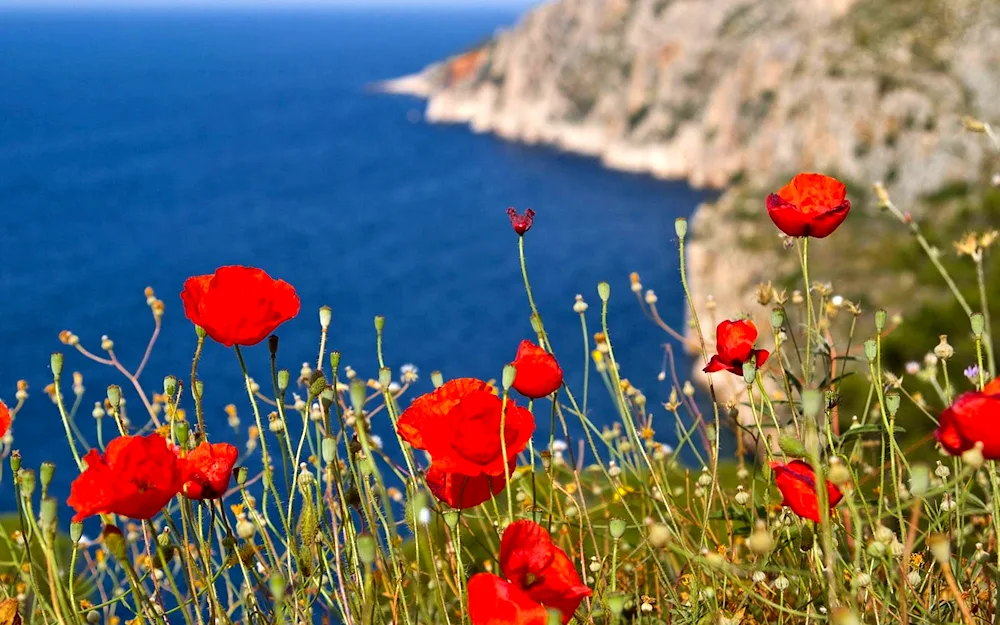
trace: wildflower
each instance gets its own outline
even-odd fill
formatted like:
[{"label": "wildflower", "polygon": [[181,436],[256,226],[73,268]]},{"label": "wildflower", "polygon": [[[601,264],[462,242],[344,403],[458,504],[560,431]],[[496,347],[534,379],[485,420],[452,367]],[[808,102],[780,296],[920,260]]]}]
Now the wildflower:
[{"label": "wildflower", "polygon": [[814,173],[800,173],[777,192],[768,196],[766,202],[768,214],[779,230],[791,237],[800,237],[809,236],[817,238],[824,238],[833,232],[845,219],[851,207],[850,201],[846,199],[846,189],[844,184],[834,178]]},{"label": "wildflower", "polygon": [[519,214],[514,207],[507,208],[507,214],[514,230],[519,236],[523,236],[533,225],[533,219],[535,215],[535,211],[530,208],[526,209],[523,215]]},{"label": "wildflower", "polygon": [[152,434],[144,436],[122,436],[111,441],[103,454],[93,448],[84,458],[87,468],[72,483],[68,504],[77,511],[73,521],[80,521],[89,516],[100,513],[113,513],[137,519],[148,519],[153,517],[179,492],[184,481],[182,462],[161,435]]},{"label": "wildflower", "polygon": [[765,350],[755,350],[754,345],[757,338],[757,330],[753,322],[749,320],[727,321],[720,322],[716,330],[717,354],[712,357],[704,369],[705,372],[715,372],[725,370],[742,377],[743,373],[743,364],[753,359],[758,367],[762,366],[769,356],[769,352]]},{"label": "wildflower", "polygon": [[910,361],[906,363],[905,368],[906,373],[910,375],[916,375],[920,372],[921,368],[920,362],[915,361]]},{"label": "wildflower", "polygon": [[631,289],[634,293],[638,294],[642,292],[643,287],[640,278],[639,274],[636,272],[632,272],[629,277],[630,277],[630,281]]},{"label": "wildflower", "polygon": [[658,297],[652,289],[648,289],[645,294],[645,301],[648,305],[652,306],[656,304],[658,300]]},{"label": "wildflower", "polygon": [[228,347],[235,345],[257,345],[280,325],[298,314],[300,307],[299,299],[293,287],[283,280],[275,280],[261,269],[239,266],[225,266],[218,268],[214,274],[191,277],[186,281],[181,295],[187,318],[202,329],[214,340]]},{"label": "wildflower", "polygon": [[534,430],[534,417],[529,411],[516,405],[513,400],[507,400],[504,436],[506,459],[499,439],[502,400],[491,392],[486,382],[470,378],[463,378],[449,381],[434,391],[418,398],[398,419],[397,428],[399,435],[415,448],[427,451],[432,460],[427,478],[432,494],[456,508],[474,507],[504,488],[505,473],[510,473],[518,455],[526,446]]},{"label": "wildflower", "polygon": [[12,422],[12,416],[7,406],[0,400],[0,436],[6,434],[9,429]]},{"label": "wildflower", "polygon": [[[507,580],[491,574],[480,574],[473,576],[469,583],[469,612],[473,625],[492,623],[535,623],[535,613],[541,618],[540,625],[548,622],[546,607],[554,608],[561,614],[563,624],[568,623],[584,598],[591,596],[591,590],[584,585],[568,555],[552,543],[549,533],[535,522],[524,520],[511,523],[502,536],[500,550],[500,568]],[[517,616],[511,620],[508,614]],[[516,607],[514,612],[506,611]]]},{"label": "wildflower", "polygon": [[415,365],[407,363],[401,366],[400,373],[401,380],[404,384],[415,383],[418,379],[418,369]]},{"label": "wildflower", "polygon": [[522,340],[513,363],[516,373],[513,383],[513,388],[526,397],[533,399],[545,397],[558,390],[563,381],[563,373],[555,357],[530,341]]},{"label": "wildflower", "polygon": [[[786,464],[772,462],[770,466],[774,473],[777,486],[783,497],[782,505],[788,507],[799,516],[816,522],[820,521],[819,501],[816,494],[815,475],[812,466],[800,460],[794,460]],[[839,503],[843,495],[838,487],[827,480],[828,503],[831,509]]]},{"label": "wildflower", "polygon": [[237,448],[227,443],[210,444],[205,440],[183,458],[184,479],[181,491],[187,498],[196,500],[215,499],[221,498],[228,488],[233,469],[239,454]]},{"label": "wildflower", "polygon": [[974,364],[964,369],[963,373],[965,377],[974,383],[978,382],[979,376],[979,368],[977,364]]},{"label": "wildflower", "polygon": [[775,579],[774,584],[775,588],[779,590],[779,591],[783,591],[789,587],[790,581],[784,576],[782,575]]},{"label": "wildflower", "polygon": [[952,455],[959,455],[982,442],[982,458],[993,460],[1000,459],[1000,410],[1000,379],[989,382],[981,391],[972,391],[964,393],[955,399],[951,406],[942,413],[935,436],[943,448]]},{"label": "wildflower", "polygon": [[584,300],[582,295],[578,294],[575,297],[575,301],[573,307],[573,311],[579,314],[586,312],[588,308],[588,304]]}]

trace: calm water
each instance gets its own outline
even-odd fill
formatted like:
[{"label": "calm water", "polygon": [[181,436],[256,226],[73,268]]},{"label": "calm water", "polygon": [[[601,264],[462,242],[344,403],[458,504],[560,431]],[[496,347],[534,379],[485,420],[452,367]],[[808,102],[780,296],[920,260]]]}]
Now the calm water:
[{"label": "calm water", "polygon": [[[16,423],[15,442],[31,467],[48,458],[59,461],[57,492],[64,497],[74,473],[57,412],[41,390],[49,380],[49,352],[63,349],[56,334],[69,327],[95,352],[104,333],[114,339],[120,358],[134,367],[153,326],[141,291],[150,284],[168,304],[163,333],[143,380],[156,391],[164,374],[187,372],[195,340],[177,295],[185,278],[231,262],[257,265],[297,286],[304,312],[281,330],[280,364],[296,372],[303,360],[315,360],[318,308],[326,303],[335,311],[331,343],[364,378],[377,376],[373,316],[386,315],[386,358],[394,369],[410,361],[421,369],[420,391],[429,390],[428,372],[438,368],[447,376],[498,377],[520,339],[531,335],[512,231],[503,212],[508,205],[535,207],[539,215],[527,241],[531,276],[556,348],[573,380],[581,377],[583,357],[579,324],[571,308],[575,293],[584,293],[597,311],[596,282],[607,279],[613,286],[611,323],[617,354],[656,407],[670,389],[656,382],[664,337],[643,318],[628,288],[628,271],[640,271],[647,286],[656,288],[668,320],[680,324],[682,312],[673,229],[673,218],[690,213],[701,196],[683,186],[603,170],[592,160],[509,144],[459,128],[414,123],[417,100],[366,93],[368,82],[413,71],[424,64],[475,43],[516,18],[512,12],[363,12],[301,13],[0,13],[0,395],[12,403],[16,379],[28,379],[33,396]],[[239,439],[225,424],[223,405],[236,402],[246,425],[251,417],[233,352],[211,344],[203,360],[209,426],[215,438]],[[88,389],[80,424],[92,435],[90,408],[109,383],[125,383],[116,373],[71,353],[65,369],[83,371]],[[267,379],[267,352],[263,346],[247,352],[252,374]],[[607,421],[608,403],[594,402],[596,421]],[[126,389],[133,411],[142,404]],[[673,430],[664,416],[660,431]]]}]

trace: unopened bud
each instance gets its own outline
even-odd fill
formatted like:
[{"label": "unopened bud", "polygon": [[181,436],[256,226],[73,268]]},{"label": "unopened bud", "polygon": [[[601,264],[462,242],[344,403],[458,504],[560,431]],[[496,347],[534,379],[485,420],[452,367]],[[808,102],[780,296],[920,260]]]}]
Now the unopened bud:
[{"label": "unopened bud", "polygon": [[771,324],[773,329],[777,330],[783,327],[785,320],[785,314],[782,308],[774,308],[771,312]]},{"label": "unopened bud", "polygon": [[887,311],[883,309],[878,309],[875,314],[875,325],[877,332],[881,333],[884,330],[887,319]]},{"label": "unopened bud", "polygon": [[279,392],[284,392],[288,388],[290,381],[290,371],[286,369],[282,369],[277,372],[277,380],[278,388]]},{"label": "unopened bud", "polygon": [[985,331],[985,319],[982,313],[977,312],[970,316],[971,327],[973,334],[976,338],[981,338]]},{"label": "unopened bud", "polygon": [[622,519],[618,518],[612,518],[609,523],[609,530],[612,537],[616,541],[622,538],[627,528],[626,522]]},{"label": "unopened bud", "polygon": [[39,474],[40,481],[43,492],[47,492],[48,487],[51,482],[54,475],[55,468],[55,464],[49,461],[46,461],[41,464]]},{"label": "unopened bud", "polygon": [[331,352],[329,357],[331,365],[331,371],[334,375],[338,370],[339,365],[341,358],[341,353],[338,351]]},{"label": "unopened bud", "polygon": [[189,436],[189,424],[185,421],[176,421],[174,424],[174,431],[177,441],[182,449],[186,449]]},{"label": "unopened bud", "polygon": [[336,455],[336,440],[331,437],[325,437],[322,442],[321,447],[322,456],[324,463],[329,464],[334,462]]},{"label": "unopened bud", "polygon": [[506,364],[503,369],[501,382],[505,391],[510,389],[512,387],[516,374],[516,367],[512,364]]},{"label": "unopened bud", "polygon": [[873,339],[869,339],[863,342],[863,347],[865,356],[870,363],[875,361],[877,357],[878,353],[878,347],[876,341]]},{"label": "unopened bud", "polygon": [[356,540],[357,552],[360,559],[364,564],[369,565],[374,563],[376,556],[376,546],[375,539],[369,534],[361,534]]},{"label": "unopened bud", "polygon": [[754,360],[749,360],[743,363],[742,370],[744,381],[749,387],[753,384],[756,378],[757,367]]},{"label": "unopened bud", "polygon": [[686,218],[676,218],[675,221],[675,232],[679,239],[685,239],[688,229],[688,224]]},{"label": "unopened bud", "polygon": [[889,393],[885,395],[885,401],[887,412],[890,417],[894,417],[899,410],[901,399],[899,393]]},{"label": "unopened bud", "polygon": [[604,281],[598,283],[597,290],[601,301],[606,303],[610,297],[610,284]]},{"label": "unopened bud", "polygon": [[62,353],[56,352],[51,354],[50,362],[51,369],[55,378],[60,378],[63,367],[64,361],[64,357]]},{"label": "unopened bud", "polygon": [[124,562],[128,560],[128,553],[126,540],[120,529],[113,525],[109,524],[104,526],[102,533],[102,539],[108,550],[117,560]]},{"label": "unopened bud", "polygon": [[204,395],[204,382],[200,379],[194,379],[192,386],[192,393],[195,399],[200,401]]},{"label": "unopened bud", "polygon": [[239,466],[234,471],[234,475],[237,485],[241,486],[245,485],[247,479],[248,473],[248,468],[243,466]]},{"label": "unopened bud", "polygon": [[121,388],[117,385],[112,384],[107,387],[107,397],[110,404],[113,409],[117,410],[121,402]]},{"label": "unopened bud", "polygon": [[920,463],[915,463],[910,466],[909,487],[910,492],[915,496],[919,497],[925,494],[930,489],[931,471],[927,465]]},{"label": "unopened bud", "polygon": [[388,390],[389,386],[392,381],[392,370],[387,367],[382,367],[379,371],[379,383],[382,390]]},{"label": "unopened bud", "polygon": [[436,388],[440,388],[444,382],[442,373],[439,371],[431,371],[430,378],[435,389]]},{"label": "unopened bud", "polygon": [[164,394],[168,397],[172,398],[176,395],[178,379],[174,375],[169,375],[164,378],[163,383]]},{"label": "unopened bud", "polygon": [[332,319],[332,310],[329,306],[324,306],[319,309],[319,318],[322,331],[328,329]]}]

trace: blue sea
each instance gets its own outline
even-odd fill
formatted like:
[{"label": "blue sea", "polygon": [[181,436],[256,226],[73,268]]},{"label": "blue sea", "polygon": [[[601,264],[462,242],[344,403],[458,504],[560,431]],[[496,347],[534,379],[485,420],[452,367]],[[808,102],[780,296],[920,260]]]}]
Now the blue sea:
[{"label": "blue sea", "polygon": [[[705,196],[685,186],[602,169],[596,161],[472,133],[463,127],[425,124],[417,99],[371,93],[370,82],[408,73],[475,44],[518,18],[512,10],[414,9],[385,10],[65,11],[0,13],[0,396],[13,406],[16,380],[28,380],[31,396],[14,425],[14,443],[30,467],[50,458],[59,464],[54,492],[63,498],[75,473],[56,409],[45,395],[51,351],[66,350],[56,336],[67,328],[98,354],[102,335],[108,335],[126,366],[138,364],[153,326],[142,289],[150,285],[167,304],[163,331],[142,380],[149,392],[160,390],[165,373],[186,377],[196,340],[178,296],[185,278],[227,264],[252,264],[292,283],[302,298],[302,314],[280,329],[279,365],[297,373],[303,361],[316,361],[319,306],[334,309],[330,343],[363,378],[377,377],[373,316],[386,316],[385,354],[393,370],[412,362],[422,373],[416,392],[430,391],[429,372],[497,379],[522,338],[532,337],[513,233],[504,212],[510,205],[537,210],[536,222],[526,239],[530,276],[554,345],[572,383],[579,385],[585,360],[580,324],[571,307],[578,292],[590,300],[591,333],[599,328],[597,281],[611,282],[610,323],[615,349],[626,376],[645,391],[663,433],[674,427],[660,406],[670,386],[657,381],[667,337],[644,317],[629,287],[628,272],[639,271],[646,286],[657,290],[665,320],[680,327],[683,313],[673,221],[690,213]],[[235,402],[246,426],[252,418],[233,351],[210,343],[202,360],[208,427],[214,440],[244,441],[226,425],[223,405]],[[92,408],[112,382],[122,385],[133,416],[141,415],[139,398],[118,373],[68,350],[65,370],[83,372],[86,393],[78,421],[93,443]],[[247,350],[252,376],[268,379],[267,347]],[[611,406],[593,385],[594,420],[609,423]],[[395,446],[385,421],[375,430]],[[12,508],[10,494],[0,498],[0,509]],[[541,433],[547,438],[547,419],[539,419]]]}]

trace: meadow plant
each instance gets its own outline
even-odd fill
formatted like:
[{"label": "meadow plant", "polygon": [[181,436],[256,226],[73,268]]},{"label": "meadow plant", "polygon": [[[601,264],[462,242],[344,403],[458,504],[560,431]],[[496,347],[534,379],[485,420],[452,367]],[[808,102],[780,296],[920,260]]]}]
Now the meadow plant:
[{"label": "meadow plant", "polygon": [[[124,367],[107,337],[98,356],[67,330],[59,339],[77,355],[116,369],[128,384],[111,386],[94,408],[97,448],[88,449],[79,419],[85,389],[76,375],[68,398],[62,353],[53,354],[49,389],[77,465],[67,504],[76,512],[71,522],[59,519],[52,464],[15,449],[8,429],[29,396],[21,382],[11,409],[0,403],[0,422],[17,512],[2,532],[0,623],[366,624],[531,625],[578,623],[778,624],[809,623],[990,623],[1000,618],[1000,482],[1000,397],[986,289],[977,302],[964,299],[914,218],[896,207],[882,185],[874,187],[881,208],[906,226],[967,315],[976,353],[957,355],[945,337],[898,373],[883,363],[883,341],[906,327],[882,310],[867,312],[820,281],[823,268],[809,266],[809,246],[836,234],[852,209],[843,184],[827,175],[802,174],[760,203],[800,259],[801,288],[792,294],[761,284],[756,299],[771,310],[769,329],[728,310],[711,337],[691,298],[685,266],[686,220],[675,222],[681,278],[688,300],[690,335],[704,364],[704,392],[680,375],[669,347],[660,379],[669,401],[654,407],[625,376],[607,316],[612,287],[598,284],[596,312],[581,295],[570,306],[581,327],[583,382],[578,390],[564,383],[562,367],[572,356],[554,352],[530,285],[527,260],[535,212],[509,210],[534,340],[511,347],[511,363],[497,363],[498,382],[430,375],[436,390],[414,399],[407,395],[419,372],[409,365],[396,374],[384,365],[383,317],[374,318],[378,367],[367,380],[328,348],[331,309],[318,310],[318,355],[296,373],[279,367],[278,327],[300,312],[295,289],[258,269],[233,266],[187,280],[180,298],[194,327],[192,368],[166,377],[154,392],[140,379],[158,335],[165,306],[151,289],[145,293],[156,325],[145,356],[135,370]],[[244,450],[216,440],[205,419],[199,361],[205,349],[230,349],[245,382],[225,411],[234,428],[246,410],[253,415]],[[904,401],[934,425],[935,437],[904,446],[897,418]],[[983,281],[984,257],[997,234],[970,234],[955,245]],[[250,378],[242,348],[267,341],[271,378],[262,384]],[[612,423],[595,422],[589,401],[594,385],[610,394],[616,415]],[[640,307],[661,326],[656,296],[633,274],[631,283]],[[716,396],[717,376],[732,376],[746,387],[743,396],[725,403]],[[97,539],[84,538],[82,520],[97,515],[105,528]],[[847,391],[860,392],[858,415],[840,415]],[[736,457],[722,457],[723,434],[735,431]],[[381,421],[397,438],[382,441],[372,429]],[[969,126],[994,137],[988,125]],[[866,382],[846,387],[848,375]]]}]

